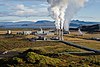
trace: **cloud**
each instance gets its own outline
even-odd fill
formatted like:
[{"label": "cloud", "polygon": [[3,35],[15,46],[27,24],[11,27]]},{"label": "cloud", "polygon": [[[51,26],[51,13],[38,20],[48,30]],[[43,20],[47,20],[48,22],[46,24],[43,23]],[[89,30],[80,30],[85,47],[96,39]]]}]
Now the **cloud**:
[{"label": "cloud", "polygon": [[48,3],[47,5],[46,0],[0,0],[0,6],[3,6],[3,10],[0,10],[0,17],[12,16],[19,17],[30,17],[35,16],[37,17],[42,16],[40,17],[44,16],[48,16],[48,10],[47,12]]},{"label": "cloud", "polygon": [[0,4],[2,4],[0,6],[2,10],[0,10],[0,21],[15,21],[16,20],[17,21],[22,19],[24,20],[33,19],[31,20],[36,19],[47,18],[48,14],[49,14],[47,8],[48,5],[46,1],[44,3],[43,0],[0,0]]},{"label": "cloud", "polygon": [[17,4],[17,5],[10,9],[14,11],[8,14],[11,16],[15,16],[22,17],[26,17],[39,16],[44,16],[45,15],[46,17],[48,10],[47,12],[47,8],[40,8],[29,6],[31,7],[27,6],[23,5],[25,4]]},{"label": "cloud", "polygon": [[15,8],[12,8],[16,11],[10,14],[13,14],[11,15],[20,16],[30,16],[35,13],[36,13],[34,9],[27,7],[26,6],[22,4],[18,4],[18,6],[17,4]]},{"label": "cloud", "polygon": [[15,9],[22,10],[26,9],[26,7],[22,4],[18,5],[17,5]]}]

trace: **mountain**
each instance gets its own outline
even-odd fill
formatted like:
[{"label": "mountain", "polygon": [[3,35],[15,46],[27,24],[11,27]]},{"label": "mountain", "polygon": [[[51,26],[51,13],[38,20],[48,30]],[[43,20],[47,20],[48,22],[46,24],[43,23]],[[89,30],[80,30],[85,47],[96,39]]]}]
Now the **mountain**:
[{"label": "mountain", "polygon": [[52,23],[54,21],[43,20],[42,21],[38,21],[34,23],[36,24],[43,24]]},{"label": "mountain", "polygon": [[[0,28],[41,28],[39,27],[46,28],[55,28],[54,21],[45,20],[41,20],[39,21],[34,22],[30,21],[26,21],[12,22],[0,22]],[[76,28],[80,26],[81,25],[89,25],[100,24],[100,22],[88,22],[76,20],[72,20],[70,24],[70,28]]]},{"label": "mountain", "polygon": [[85,25],[91,25],[100,24],[100,22],[89,22],[76,20],[72,20],[70,24],[71,27],[77,27]]}]

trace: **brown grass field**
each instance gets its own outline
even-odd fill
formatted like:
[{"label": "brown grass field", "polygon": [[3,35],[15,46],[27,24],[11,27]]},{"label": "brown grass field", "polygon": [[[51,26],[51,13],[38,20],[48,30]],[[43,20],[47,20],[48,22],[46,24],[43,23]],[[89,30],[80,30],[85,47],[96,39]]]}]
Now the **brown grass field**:
[{"label": "brown grass field", "polygon": [[73,33],[69,35],[65,35],[64,38],[66,41],[69,41],[74,43],[77,44],[91,48],[95,49],[100,50],[100,41],[90,40],[84,39],[87,38],[91,38],[96,37],[100,38],[100,34],[99,33],[97,34],[85,34],[82,36],[78,36],[78,33],[75,34]]},{"label": "brown grass field", "polygon": [[[56,55],[56,54],[66,52],[89,52],[75,47],[64,44],[58,41],[41,41],[31,42],[25,39],[26,38],[30,38],[35,36],[33,35],[24,35],[19,37],[19,35],[15,35],[14,37],[8,38],[4,37],[7,35],[4,35],[5,31],[0,31],[1,35],[0,33],[0,49],[1,53],[3,51],[14,51],[22,53],[22,52],[27,50],[29,49],[36,50],[34,51],[30,53],[30,52],[26,54],[18,55],[13,55],[15,56],[10,58],[10,57],[2,59],[0,59],[0,67],[26,67],[24,66],[31,67],[41,67],[43,65],[44,65],[43,67],[48,67],[49,64],[52,67],[57,67],[55,66],[62,67],[100,67],[100,55],[88,55],[90,56],[86,55],[87,56],[81,55],[65,54],[60,55]],[[79,45],[88,47],[94,49],[100,50],[100,43],[99,41],[91,40],[87,40],[84,38],[99,37],[100,34],[85,34],[82,36],[78,36],[78,33],[76,32],[72,32],[72,33],[68,35],[64,35],[65,42],[66,41],[72,42]],[[17,32],[15,31],[13,31],[13,34]],[[38,63],[34,63],[37,61],[38,58]],[[50,36],[52,36],[51,34]],[[4,54],[3,56],[5,56]]]}]

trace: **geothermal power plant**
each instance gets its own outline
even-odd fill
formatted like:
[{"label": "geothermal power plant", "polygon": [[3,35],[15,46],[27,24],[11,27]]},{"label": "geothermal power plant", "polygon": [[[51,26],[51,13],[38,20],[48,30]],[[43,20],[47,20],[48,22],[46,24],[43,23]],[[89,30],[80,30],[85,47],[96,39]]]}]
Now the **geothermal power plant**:
[{"label": "geothermal power plant", "polygon": [[84,7],[85,3],[89,1],[87,0],[47,0],[47,2],[48,2],[50,6],[49,6],[48,10],[50,13],[51,17],[55,20],[55,24],[58,38],[60,39],[58,40],[63,40],[63,32],[64,30],[68,32],[69,32],[69,24],[71,20],[74,16],[79,10],[80,8]]}]

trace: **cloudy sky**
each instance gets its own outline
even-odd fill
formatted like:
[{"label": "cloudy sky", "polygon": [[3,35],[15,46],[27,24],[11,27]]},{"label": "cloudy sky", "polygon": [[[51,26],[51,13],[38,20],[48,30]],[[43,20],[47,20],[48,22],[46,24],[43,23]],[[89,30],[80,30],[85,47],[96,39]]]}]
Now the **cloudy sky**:
[{"label": "cloudy sky", "polygon": [[[45,20],[52,20],[52,18],[51,18],[47,9],[49,5],[48,4],[46,1],[47,0],[0,0],[0,22],[13,21],[30,21]],[[73,19],[76,19],[86,21],[93,21],[100,22],[100,0],[90,0],[86,5],[86,6],[79,11],[74,17]]]}]

